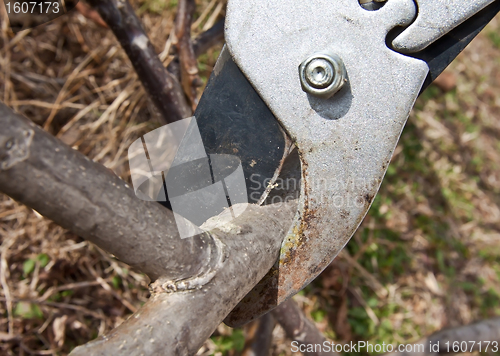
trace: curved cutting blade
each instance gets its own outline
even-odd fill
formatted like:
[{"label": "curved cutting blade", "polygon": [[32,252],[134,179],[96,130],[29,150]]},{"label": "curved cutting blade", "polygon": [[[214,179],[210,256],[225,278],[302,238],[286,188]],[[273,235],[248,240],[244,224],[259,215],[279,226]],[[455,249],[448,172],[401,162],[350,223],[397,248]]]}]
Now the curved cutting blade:
[{"label": "curved cutting blade", "polygon": [[195,113],[200,132],[207,154],[227,154],[239,157],[242,163],[247,189],[248,203],[257,203],[265,191],[268,184],[273,181],[285,151],[285,136],[273,114],[259,96],[234,62],[226,48],[224,47],[215,67]]}]

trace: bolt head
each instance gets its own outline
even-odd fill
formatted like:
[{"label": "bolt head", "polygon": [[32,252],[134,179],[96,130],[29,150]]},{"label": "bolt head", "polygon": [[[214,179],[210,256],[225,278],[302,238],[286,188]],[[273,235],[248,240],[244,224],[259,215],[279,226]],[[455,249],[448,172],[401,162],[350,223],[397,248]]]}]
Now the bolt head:
[{"label": "bolt head", "polygon": [[342,88],[346,82],[347,74],[342,60],[336,54],[320,53],[307,58],[299,67],[299,73],[302,87],[304,91],[315,96],[325,98],[329,98],[332,96]]}]

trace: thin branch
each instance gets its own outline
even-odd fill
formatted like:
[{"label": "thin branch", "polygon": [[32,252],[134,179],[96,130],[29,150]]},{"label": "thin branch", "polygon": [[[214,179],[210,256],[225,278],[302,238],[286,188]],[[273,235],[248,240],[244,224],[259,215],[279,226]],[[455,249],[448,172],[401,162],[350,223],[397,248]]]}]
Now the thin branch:
[{"label": "thin branch", "polygon": [[[193,49],[196,57],[198,57],[212,47],[223,42],[224,40],[224,18],[218,22],[212,27],[208,30],[203,32],[197,36],[193,42]],[[181,76],[181,71],[179,59],[179,55],[175,55],[172,61],[171,60],[167,67],[167,70],[180,80]]]},{"label": "thin branch", "polygon": [[180,84],[175,77],[166,70],[159,59],[150,41],[133,9],[127,0],[89,0],[88,2],[94,7],[113,32],[130,59],[146,91],[161,114],[165,123],[170,123],[192,116],[192,111],[186,100]]},{"label": "thin branch", "polygon": [[198,57],[212,47],[224,41],[224,29],[225,19],[221,19],[216,23],[208,30],[203,32],[197,36],[193,42],[193,49],[196,57]]},{"label": "thin branch", "polygon": [[247,335],[248,340],[246,345],[243,351],[241,356],[267,356],[269,355],[272,342],[272,334],[276,323],[271,313],[267,313],[252,323],[249,328]]},{"label": "thin branch", "polygon": [[[463,352],[464,349],[469,353],[481,351],[482,352],[493,352],[495,347],[493,342],[500,343],[500,318],[493,318],[465,326],[454,328],[441,330],[430,336],[413,343],[412,348],[412,352],[395,352],[384,354],[387,356],[437,356],[441,354]],[[455,350],[453,349],[454,343],[457,345]],[[490,347],[486,351],[486,345]]]},{"label": "thin branch", "polygon": [[[311,321],[306,317],[304,313],[293,299],[290,299],[283,303],[272,311],[272,315],[283,328],[287,336],[301,345],[322,345],[327,340]],[[337,356],[338,354],[334,352],[324,352],[321,350],[309,352],[304,353],[305,356]]]},{"label": "thin branch", "polygon": [[75,7],[83,16],[93,21],[100,26],[104,28],[105,28],[109,27],[107,25],[96,11],[91,9],[89,6],[82,2],[78,2]]},{"label": "thin branch", "polygon": [[197,103],[197,91],[196,89],[202,85],[202,83],[198,75],[198,65],[191,38],[191,26],[193,17],[196,7],[195,0],[180,0],[179,2],[175,25],[175,33],[177,40],[176,45],[180,60],[181,68],[181,83],[183,88],[191,103],[193,111],[195,110]]},{"label": "thin branch", "polygon": [[29,206],[58,224],[91,241],[130,265],[146,273],[153,280],[162,275],[173,279],[190,277],[198,274],[207,268],[207,263],[218,254],[211,237],[202,235],[187,239],[179,238],[173,215],[171,211],[154,202],[148,202],[138,199],[131,188],[106,168],[67,146],[23,117],[14,113],[6,106],[0,103],[0,187],[0,191]]}]

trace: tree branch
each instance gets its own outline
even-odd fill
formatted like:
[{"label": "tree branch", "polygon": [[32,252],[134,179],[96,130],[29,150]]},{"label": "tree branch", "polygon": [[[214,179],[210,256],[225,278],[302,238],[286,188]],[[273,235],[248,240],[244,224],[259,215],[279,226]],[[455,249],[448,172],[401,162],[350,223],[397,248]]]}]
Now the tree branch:
[{"label": "tree branch", "polygon": [[192,20],[196,7],[195,0],[180,0],[179,2],[175,25],[175,32],[177,40],[176,45],[180,60],[181,68],[181,84],[192,105],[193,112],[195,110],[197,103],[197,87],[200,87],[202,83],[198,75],[198,65],[191,38],[191,28]]},{"label": "tree branch", "polygon": [[165,69],[158,57],[133,9],[127,0],[89,0],[88,2],[94,7],[113,32],[128,56],[146,91],[161,114],[165,124],[170,123],[192,116],[192,111],[187,102],[181,87],[176,78]]},{"label": "tree branch", "polygon": [[214,260],[213,255],[218,253],[210,236],[201,235],[188,239],[180,239],[174,221],[173,212],[154,202],[146,202],[137,198],[131,188],[106,168],[67,146],[23,117],[14,113],[6,106],[0,103],[0,187],[0,191],[30,207],[64,227],[93,242],[130,265],[144,272],[153,280],[162,275],[173,279],[190,277],[198,274],[207,268],[207,261]]},{"label": "tree branch", "polygon": [[267,356],[269,355],[272,342],[272,334],[276,323],[271,313],[267,313],[252,323],[247,335],[248,339],[247,344],[242,352],[241,356]]},{"label": "tree branch", "polygon": [[[222,19],[214,25],[214,26],[198,35],[193,42],[193,49],[196,57],[198,57],[205,52],[210,48],[224,41],[224,19]],[[177,54],[173,59],[167,66],[167,70],[177,78],[181,79],[181,71],[180,66],[179,57]]]},{"label": "tree branch", "polygon": [[[323,345],[323,342],[327,340],[311,321],[306,317],[304,313],[293,299],[290,299],[280,305],[271,312],[273,316],[276,320],[283,328],[288,337],[294,341],[296,341],[301,345]],[[321,351],[305,352],[304,356],[338,356],[338,354],[334,352],[325,352]]]},{"label": "tree branch", "polygon": [[93,21],[100,26],[104,28],[108,27],[106,23],[105,23],[97,12],[89,7],[88,5],[82,2],[78,2],[75,7],[83,16]]},{"label": "tree branch", "polygon": [[203,32],[197,36],[193,42],[193,50],[196,57],[198,57],[212,47],[219,43],[223,42],[224,38],[224,29],[225,19],[221,19],[216,23],[208,30]]}]

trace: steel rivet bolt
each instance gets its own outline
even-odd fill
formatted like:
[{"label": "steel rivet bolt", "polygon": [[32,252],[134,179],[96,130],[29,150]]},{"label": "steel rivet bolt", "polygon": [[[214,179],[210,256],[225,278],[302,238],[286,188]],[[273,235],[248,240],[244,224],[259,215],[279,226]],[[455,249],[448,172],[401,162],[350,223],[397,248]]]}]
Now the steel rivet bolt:
[{"label": "steel rivet bolt", "polygon": [[318,97],[329,98],[339,91],[347,81],[346,77],[347,77],[345,66],[341,58],[334,54],[328,53],[318,53],[306,59],[299,67],[299,73],[302,87],[304,91]]}]

